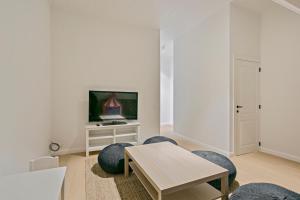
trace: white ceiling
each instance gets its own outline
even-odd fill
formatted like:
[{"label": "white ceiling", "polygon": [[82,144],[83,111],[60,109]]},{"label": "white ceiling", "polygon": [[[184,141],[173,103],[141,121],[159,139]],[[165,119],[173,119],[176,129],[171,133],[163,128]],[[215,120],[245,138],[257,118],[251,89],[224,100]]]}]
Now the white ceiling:
[{"label": "white ceiling", "polygon": [[52,0],[52,9],[58,9],[75,14],[88,15],[99,18],[102,20],[107,20],[115,22],[147,27],[157,29],[161,29],[164,33],[165,37],[172,39],[199,23],[208,16],[219,9],[222,5],[223,6],[232,0]]},{"label": "white ceiling", "polygon": [[300,0],[287,0],[288,2],[289,3],[299,8],[300,8]]},{"label": "white ceiling", "polygon": [[294,12],[298,14],[300,14],[300,0],[272,0],[276,3]]},{"label": "white ceiling", "polygon": [[237,4],[238,5],[249,9],[255,11],[259,13],[262,13],[272,6],[277,4],[286,8],[296,13],[300,14],[300,0],[232,0],[233,4]]}]

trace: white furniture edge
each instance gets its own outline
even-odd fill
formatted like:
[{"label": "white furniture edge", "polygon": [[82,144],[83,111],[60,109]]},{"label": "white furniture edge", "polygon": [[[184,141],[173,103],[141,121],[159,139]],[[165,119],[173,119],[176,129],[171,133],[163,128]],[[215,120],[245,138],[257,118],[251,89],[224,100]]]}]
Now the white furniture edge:
[{"label": "white furniture edge", "polygon": [[[92,124],[86,125],[85,129],[86,135],[86,145],[85,149],[86,153],[86,156],[89,156],[89,152],[102,150],[103,149],[109,145],[117,142],[117,138],[128,137],[135,136],[135,140],[133,141],[123,141],[134,145],[140,144],[139,143],[139,137],[140,123],[137,121],[127,121],[127,124],[113,125],[107,125],[103,126],[101,123],[96,124]],[[112,131],[112,135],[104,135],[102,137],[100,133],[95,136],[91,136],[90,133],[92,131],[100,131],[103,130],[108,130]],[[112,139],[112,142],[100,145],[90,145],[90,141],[102,140],[106,140],[104,139]],[[117,130],[127,129],[125,128],[134,128],[136,132],[124,133],[117,133]]]},{"label": "white furniture edge", "polygon": [[18,200],[22,199],[39,200],[43,199],[44,200],[56,200],[59,198],[61,190],[63,186],[66,172],[67,168],[65,167],[57,167],[59,168],[54,168],[36,171],[28,172],[6,176],[0,178],[0,199]]}]

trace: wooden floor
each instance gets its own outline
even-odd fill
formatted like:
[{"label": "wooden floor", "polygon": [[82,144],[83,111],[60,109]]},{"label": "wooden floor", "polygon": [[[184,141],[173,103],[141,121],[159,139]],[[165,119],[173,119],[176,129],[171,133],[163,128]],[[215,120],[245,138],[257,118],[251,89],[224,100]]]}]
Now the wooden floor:
[{"label": "wooden floor", "polygon": [[[256,153],[233,157],[231,159],[237,168],[237,180],[241,185],[253,182],[268,182],[277,184],[300,193],[300,164],[270,155],[258,152]],[[76,154],[72,155],[68,155],[62,156],[60,158],[61,165],[67,166],[67,171],[65,183],[65,200],[86,200],[85,187],[85,154]],[[179,145],[189,150],[196,150],[200,148],[200,147],[185,140],[177,137],[176,139]]]}]

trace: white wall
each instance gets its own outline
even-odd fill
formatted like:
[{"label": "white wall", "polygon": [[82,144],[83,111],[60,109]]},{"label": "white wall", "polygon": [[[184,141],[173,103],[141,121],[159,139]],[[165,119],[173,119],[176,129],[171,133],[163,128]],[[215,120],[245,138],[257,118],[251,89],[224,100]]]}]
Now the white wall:
[{"label": "white wall", "polygon": [[160,102],[160,121],[161,125],[172,125],[173,123],[173,92],[174,60],[174,44],[173,40],[168,40],[166,41],[161,41],[161,45],[160,68]]},{"label": "white wall", "polygon": [[54,8],[52,12],[53,74],[53,115],[52,119],[53,133],[53,139],[62,145],[63,151],[67,152],[84,150],[85,144],[85,134],[84,127],[88,119],[88,89],[101,89],[135,91],[139,91],[139,121],[142,123],[141,130],[142,141],[151,136],[159,134],[159,129],[160,119],[159,115],[160,99],[159,86],[160,68],[159,53],[160,43],[159,30],[145,28],[141,28],[123,24],[118,24],[90,16],[63,11]]},{"label": "white wall", "polygon": [[0,116],[0,133],[1,137],[0,144],[0,176],[19,172],[27,170],[29,160],[48,153],[48,146],[50,139],[50,44],[50,36],[49,9],[48,0],[1,0],[0,3],[0,69],[0,89],[1,93]]},{"label": "white wall", "polygon": [[174,41],[175,55],[174,96],[174,118],[175,132],[183,135],[195,141],[223,152],[228,153],[230,149],[230,106],[229,102],[230,96],[230,57],[229,46],[230,10],[228,5],[214,15],[209,17],[195,29],[183,35]]},{"label": "white wall", "polygon": [[262,15],[262,26],[261,45],[262,59],[261,98],[263,109],[261,115],[261,137],[263,150],[268,152],[277,154],[292,159],[300,161],[300,151],[299,147],[300,135],[300,126],[299,119],[300,107],[299,103],[300,99],[300,95],[299,91],[300,81],[299,77],[300,71],[300,59],[299,55],[300,49],[300,16],[278,5],[275,5]]},{"label": "white wall", "polygon": [[261,22],[261,18],[260,14],[235,4],[231,4],[231,18],[230,22],[231,26],[230,32],[231,44],[231,49],[232,55],[240,57],[252,58],[253,59],[260,60],[260,48]]}]

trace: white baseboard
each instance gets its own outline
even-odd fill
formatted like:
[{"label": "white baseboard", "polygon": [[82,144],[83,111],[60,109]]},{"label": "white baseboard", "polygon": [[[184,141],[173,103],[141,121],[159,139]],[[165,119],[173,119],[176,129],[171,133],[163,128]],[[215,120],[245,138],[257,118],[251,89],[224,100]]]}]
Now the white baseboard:
[{"label": "white baseboard", "polygon": [[52,154],[50,155],[57,156],[58,156],[70,154],[81,153],[85,152],[85,148],[70,148],[66,149],[62,149],[57,152],[50,153]]},{"label": "white baseboard", "polygon": [[169,122],[164,122],[160,123],[160,126],[173,126],[173,123]]},{"label": "white baseboard", "polygon": [[300,163],[300,157],[293,155],[282,152],[281,152],[274,150],[262,147],[260,149],[261,152],[273,155],[279,157],[289,160],[294,161]]},{"label": "white baseboard", "polygon": [[179,133],[172,133],[174,134],[180,137],[181,137],[186,140],[199,146],[204,149],[209,151],[213,151],[221,154],[227,157],[231,157],[235,155],[234,154],[233,152],[226,151],[222,149],[218,148],[208,144],[203,143],[195,139],[193,139],[189,137],[183,135]]}]

